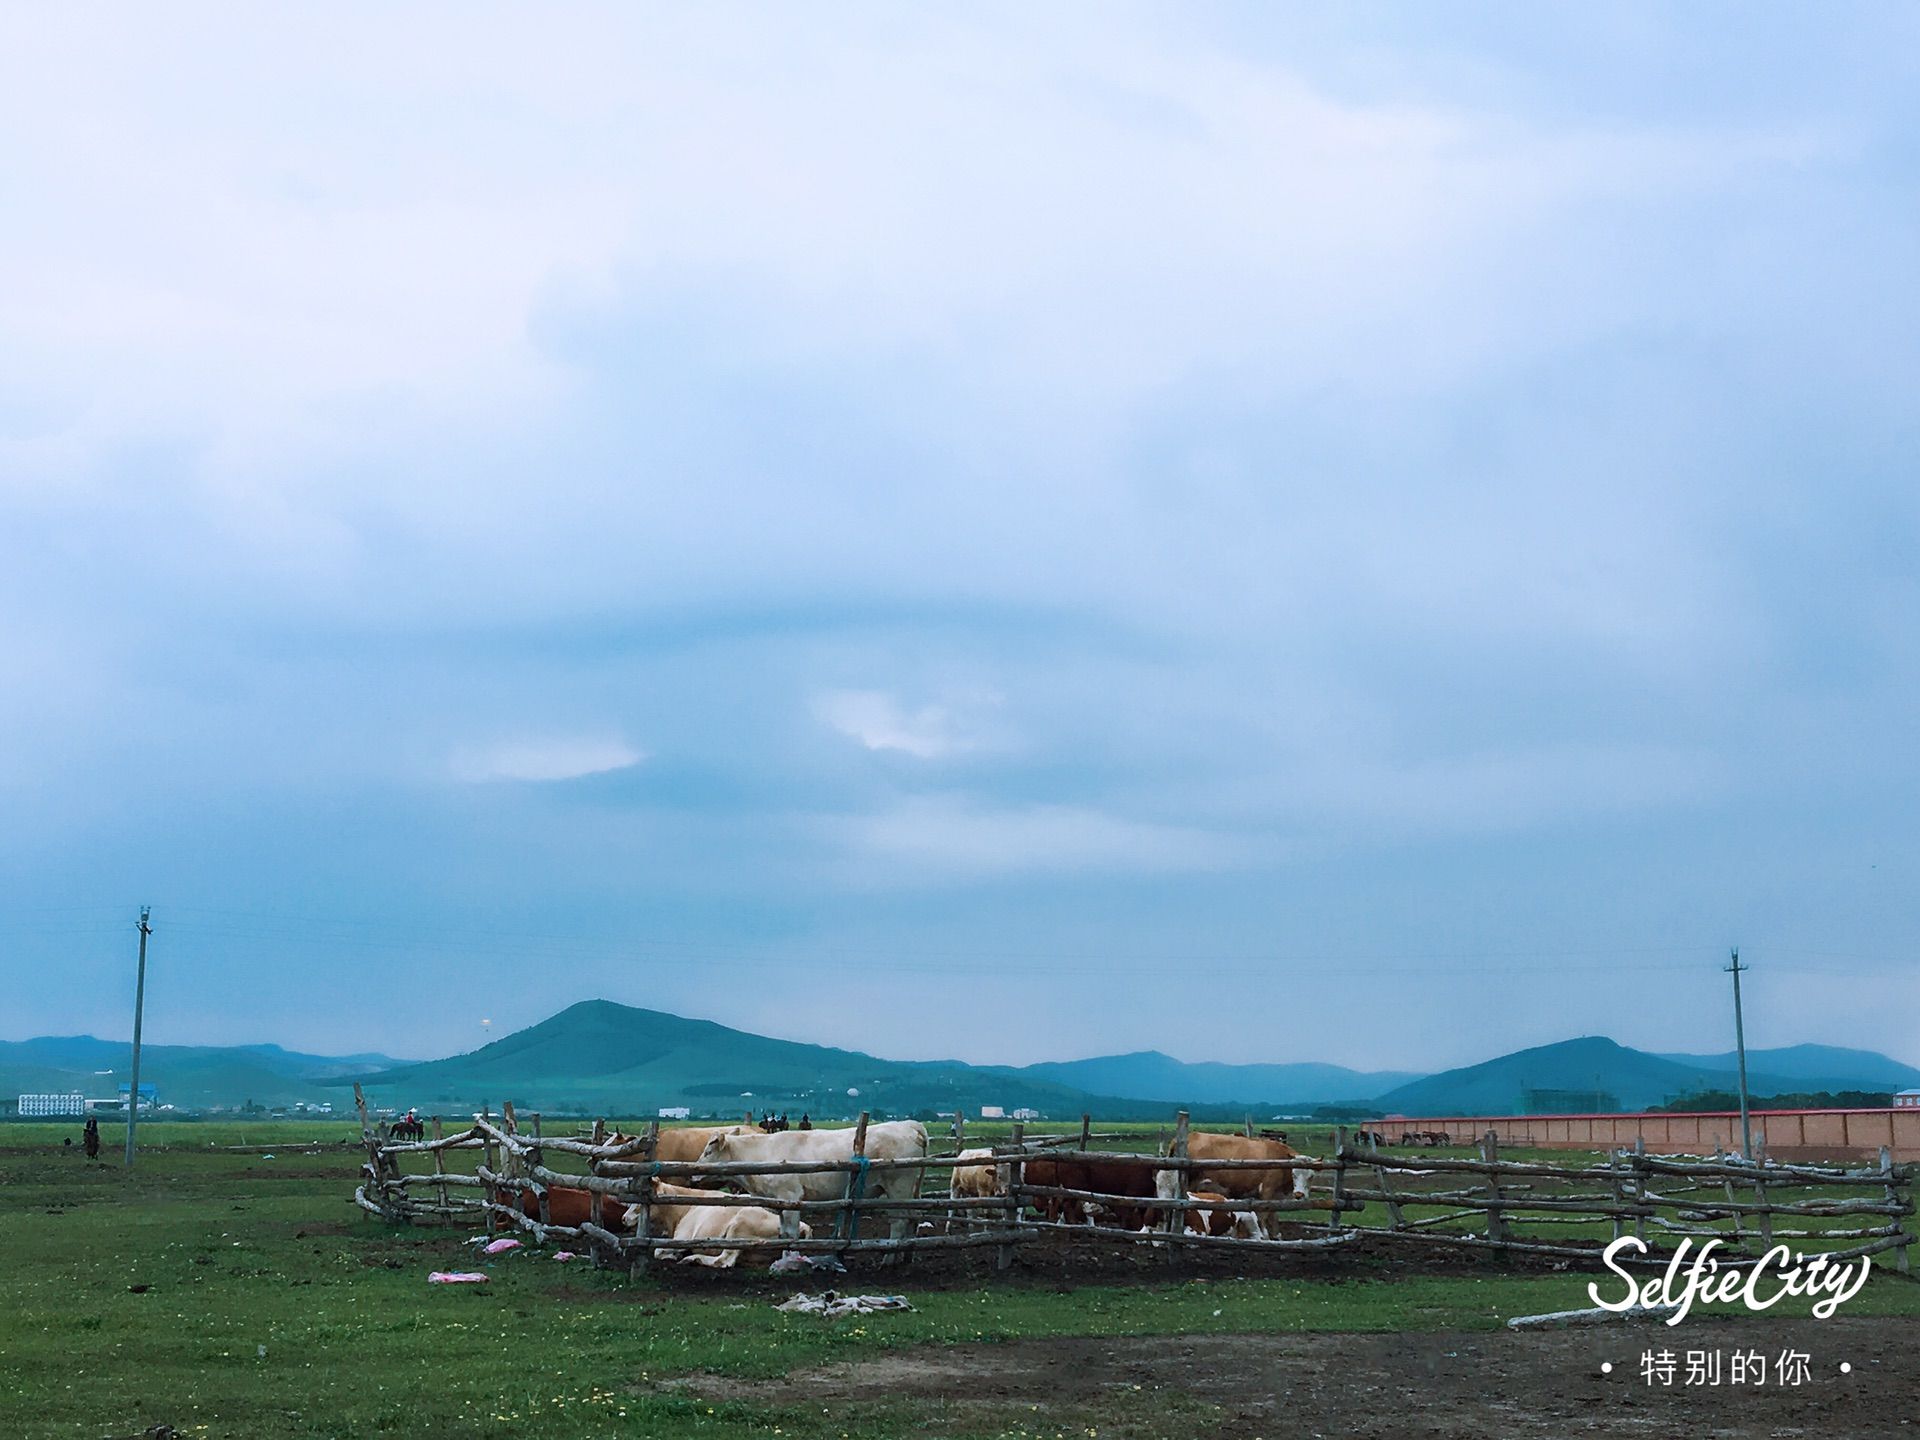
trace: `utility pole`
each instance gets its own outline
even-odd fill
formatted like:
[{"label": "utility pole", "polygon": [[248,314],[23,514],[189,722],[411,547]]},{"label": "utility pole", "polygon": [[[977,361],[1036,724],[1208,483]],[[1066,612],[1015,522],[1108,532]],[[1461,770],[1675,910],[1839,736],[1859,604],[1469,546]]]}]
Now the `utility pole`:
[{"label": "utility pole", "polygon": [[143,906],[137,928],[139,940],[136,998],[132,1045],[132,1055],[126,1140],[125,1164],[129,1169],[134,1165],[140,1078],[141,1038],[143,1014],[147,939],[151,932],[149,921],[150,907]]},{"label": "utility pole", "polygon": [[1733,992],[1735,1012],[1740,1114],[1743,1158],[1751,1161],[1753,1153],[1750,1122],[1748,1085],[1741,996],[1740,975],[1751,968],[1741,966],[1737,946],[1732,949],[1731,963],[1726,969],[1733,977]]}]

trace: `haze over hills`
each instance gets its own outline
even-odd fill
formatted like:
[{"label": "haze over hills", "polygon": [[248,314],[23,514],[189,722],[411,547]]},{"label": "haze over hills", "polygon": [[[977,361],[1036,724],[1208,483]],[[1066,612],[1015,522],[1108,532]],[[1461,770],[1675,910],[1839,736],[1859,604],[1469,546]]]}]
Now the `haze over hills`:
[{"label": "haze over hills", "polygon": [[[1839,1090],[1862,1087],[1862,1081],[1880,1088],[1904,1088],[1920,1086],[1920,1067],[1904,1064],[1876,1052],[1851,1048],[1811,1044],[1747,1051],[1748,1070],[1794,1081],[1781,1089]],[[1737,1070],[1737,1054],[1731,1051],[1716,1055],[1667,1054],[1659,1058],[1690,1066],[1731,1073]]]},{"label": "haze over hills", "polygon": [[[147,1043],[142,1046],[142,1085],[154,1084],[162,1103],[198,1108],[239,1106],[250,1100],[264,1106],[337,1102],[340,1092],[325,1083],[339,1078],[405,1063],[377,1054],[330,1057],[293,1052],[271,1044],[236,1046],[182,1046]],[[90,1096],[111,1098],[130,1076],[131,1043],[81,1035],[0,1042],[0,1095],[79,1092]]]},{"label": "haze over hills", "polygon": [[1061,1062],[1043,1062],[1013,1069],[1013,1073],[1056,1081],[1083,1090],[1135,1099],[1193,1103],[1295,1104],[1366,1100],[1420,1077],[1420,1072],[1393,1071],[1363,1072],[1336,1065],[1311,1062],[1271,1064],[1188,1063],[1155,1050]]},{"label": "haze over hills", "polygon": [[[348,1081],[358,1078],[378,1105],[413,1105],[454,1114],[507,1100],[546,1111],[635,1115],[683,1105],[696,1114],[778,1111],[833,1117],[865,1110],[887,1114],[1028,1107],[1048,1116],[1164,1117],[1177,1105],[1214,1120],[1242,1114],[1304,1113],[1328,1103],[1385,1114],[1524,1113],[1643,1107],[1734,1085],[1732,1056],[1656,1056],[1595,1035],[1536,1047],[1432,1075],[1357,1071],[1335,1065],[1186,1063],[1155,1051],[1011,1067],[884,1059],[866,1053],[751,1034],[720,1024],[597,1000],[582,1002],[470,1053],[427,1062],[403,1062],[376,1055],[321,1057],[265,1045],[218,1047],[148,1045],[143,1052],[143,1077],[160,1087],[162,1101],[186,1107],[342,1102]],[[0,1042],[0,1094],[74,1090],[109,1098],[126,1075],[129,1046],[88,1036]],[[1812,1090],[1886,1091],[1920,1082],[1920,1070],[1870,1051],[1807,1045],[1749,1052],[1750,1089],[1756,1095]]]},{"label": "haze over hills", "polygon": [[[1571,1111],[1622,1108],[1634,1111],[1700,1091],[1732,1089],[1737,1083],[1733,1059],[1718,1057],[1666,1057],[1631,1049],[1605,1037],[1589,1036],[1511,1053],[1479,1064],[1443,1072],[1405,1084],[1376,1098],[1381,1113],[1414,1115],[1527,1113],[1549,1109]],[[1893,1088],[1879,1078],[1911,1069],[1876,1053],[1810,1046],[1748,1053],[1749,1090],[1756,1095],[1818,1089],[1844,1090]],[[1855,1057],[1849,1067],[1815,1077],[1806,1068],[1806,1051],[1824,1052],[1828,1057]],[[1785,1057],[1785,1071],[1767,1068],[1767,1057]]]}]

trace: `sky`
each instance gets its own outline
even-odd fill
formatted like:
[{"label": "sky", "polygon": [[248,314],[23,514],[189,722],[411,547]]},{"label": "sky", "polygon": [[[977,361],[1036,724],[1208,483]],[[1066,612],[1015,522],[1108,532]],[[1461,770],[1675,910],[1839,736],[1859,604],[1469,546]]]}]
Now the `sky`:
[{"label": "sky", "polygon": [[1726,951],[1742,947],[1751,1044],[1854,1043],[1920,1063],[1920,486],[1920,13],[1899,5],[1353,5],[333,7],[13,10],[0,27],[0,1037],[129,1031],[136,908],[154,906],[146,1039],[439,1056],[597,996],[892,1056],[1020,1062],[1157,1047],[1183,1058],[1432,1069],[1585,1033],[1661,1050],[1731,1049]]}]

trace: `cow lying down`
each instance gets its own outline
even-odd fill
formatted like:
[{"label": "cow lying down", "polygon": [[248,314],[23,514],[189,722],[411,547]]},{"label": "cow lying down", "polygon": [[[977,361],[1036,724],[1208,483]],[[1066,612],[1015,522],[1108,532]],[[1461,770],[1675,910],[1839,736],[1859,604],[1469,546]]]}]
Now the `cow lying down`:
[{"label": "cow lying down", "polygon": [[[548,1209],[547,1223],[554,1226],[574,1228],[588,1222],[592,1217],[593,1194],[583,1188],[552,1186],[547,1189]],[[608,1196],[602,1202],[602,1218],[607,1227],[617,1229],[630,1223],[627,1212],[631,1207]],[[531,1190],[522,1190],[514,1203],[521,1213],[536,1221],[540,1219],[538,1196]]]},{"label": "cow lying down", "polygon": [[[658,1259],[679,1259],[716,1268],[733,1268],[744,1254],[755,1253],[769,1261],[782,1240],[779,1217],[772,1210],[756,1205],[722,1205],[675,1203],[676,1199],[722,1196],[724,1192],[696,1189],[656,1181],[653,1190],[655,1200],[649,1208],[649,1229],[652,1234],[681,1241],[709,1239],[745,1239],[765,1241],[765,1252],[759,1246],[699,1251],[659,1252]],[[638,1229],[639,1207],[633,1207],[622,1222],[629,1228]],[[810,1238],[812,1228],[803,1222],[798,1225],[798,1238]]]},{"label": "cow lying down", "polygon": [[[1243,1210],[1210,1209],[1186,1211],[1185,1228],[1195,1234],[1251,1239],[1262,1238],[1257,1212]],[[1187,1193],[1190,1201],[1226,1204],[1229,1198],[1215,1191],[1196,1191]]]}]

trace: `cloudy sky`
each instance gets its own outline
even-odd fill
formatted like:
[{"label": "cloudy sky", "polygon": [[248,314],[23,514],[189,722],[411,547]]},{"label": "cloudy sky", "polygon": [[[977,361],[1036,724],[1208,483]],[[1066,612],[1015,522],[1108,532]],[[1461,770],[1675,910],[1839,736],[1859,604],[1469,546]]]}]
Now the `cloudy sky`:
[{"label": "cloudy sky", "polygon": [[148,1038],[438,1055],[595,995],[893,1055],[1016,1061],[1156,1046],[1184,1057],[1434,1067],[1585,1032],[1664,1049],[1730,1049],[1724,948],[1744,947],[1753,1043],[1856,1042],[1920,1062],[1920,714],[1920,19],[1910,7],[1348,5],[601,9],[15,10],[0,41],[0,1032],[125,1034],[136,906],[156,907]]}]

